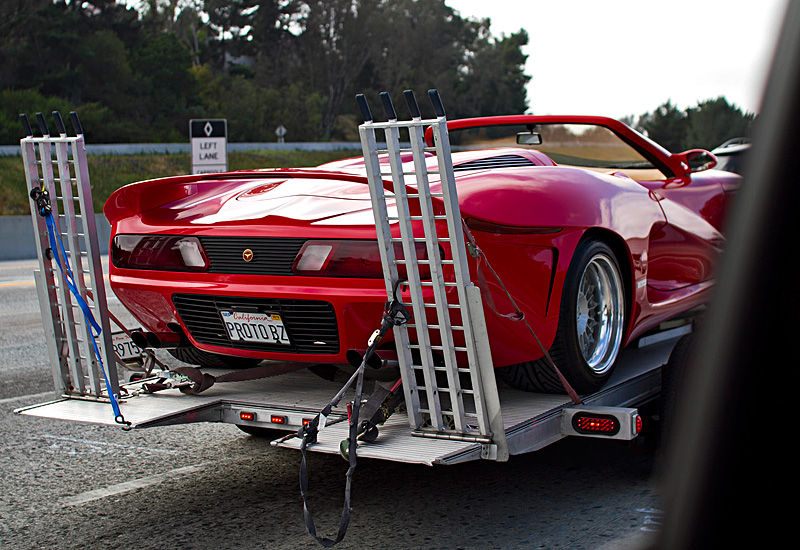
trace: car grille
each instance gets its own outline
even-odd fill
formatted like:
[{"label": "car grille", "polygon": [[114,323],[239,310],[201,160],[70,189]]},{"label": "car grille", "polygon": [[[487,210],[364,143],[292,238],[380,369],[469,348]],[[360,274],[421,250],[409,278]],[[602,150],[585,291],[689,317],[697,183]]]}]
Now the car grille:
[{"label": "car grille", "polygon": [[[306,240],[302,238],[209,237],[203,235],[200,239],[210,262],[208,272],[213,273],[267,275],[292,275],[292,266],[296,257]],[[248,249],[252,252],[252,261],[243,260],[243,252]]]},{"label": "car grille", "polygon": [[[194,339],[203,344],[246,350],[314,354],[334,354],[339,352],[339,339],[335,311],[331,304],[324,301],[260,298],[227,297],[187,294],[174,294],[171,298],[181,319]],[[223,324],[219,312],[221,310],[234,310],[267,313],[279,313],[291,341],[291,345],[286,345],[231,341]]]}]

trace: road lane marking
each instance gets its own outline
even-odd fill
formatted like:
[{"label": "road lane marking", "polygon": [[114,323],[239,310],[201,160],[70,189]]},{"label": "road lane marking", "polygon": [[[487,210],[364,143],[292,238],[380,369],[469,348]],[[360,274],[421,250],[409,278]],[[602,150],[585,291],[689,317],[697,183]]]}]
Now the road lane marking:
[{"label": "road lane marking", "polygon": [[47,399],[51,400],[55,398],[55,394],[54,390],[44,392],[0,399],[0,407],[18,402],[29,400],[36,400]]},{"label": "road lane marking", "polygon": [[25,265],[4,266],[0,266],[0,270],[22,269],[29,269],[34,268],[34,269],[39,267],[38,264],[29,264]]},{"label": "road lane marking", "polygon": [[197,472],[211,463],[201,463],[195,465],[187,466],[171,470],[167,472],[152,475],[94,490],[89,491],[65,498],[61,500],[62,506],[74,506],[83,504],[108,497],[113,496],[173,480],[177,476],[192,474]]},{"label": "road lane marking", "polygon": [[34,285],[36,283],[33,281],[17,281],[19,282],[0,283],[0,287],[26,286]]}]

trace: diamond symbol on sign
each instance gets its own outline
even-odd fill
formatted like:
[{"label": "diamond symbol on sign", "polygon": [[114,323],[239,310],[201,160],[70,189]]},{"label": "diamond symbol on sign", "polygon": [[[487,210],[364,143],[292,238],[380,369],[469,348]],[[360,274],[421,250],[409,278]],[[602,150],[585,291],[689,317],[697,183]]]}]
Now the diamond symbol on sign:
[{"label": "diamond symbol on sign", "polygon": [[207,137],[209,137],[211,134],[213,130],[213,128],[209,121],[207,122],[203,129]]}]

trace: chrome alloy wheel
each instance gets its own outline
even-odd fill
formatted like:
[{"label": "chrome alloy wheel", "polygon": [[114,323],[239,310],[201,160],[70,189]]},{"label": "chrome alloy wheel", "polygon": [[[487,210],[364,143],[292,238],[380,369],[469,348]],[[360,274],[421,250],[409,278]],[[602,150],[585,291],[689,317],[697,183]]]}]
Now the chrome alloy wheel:
[{"label": "chrome alloy wheel", "polygon": [[620,275],[614,260],[601,252],[591,258],[583,272],[579,283],[576,307],[576,325],[579,348],[585,361],[592,372],[599,375],[608,371],[612,366],[620,348],[623,331],[624,309],[624,297]]}]

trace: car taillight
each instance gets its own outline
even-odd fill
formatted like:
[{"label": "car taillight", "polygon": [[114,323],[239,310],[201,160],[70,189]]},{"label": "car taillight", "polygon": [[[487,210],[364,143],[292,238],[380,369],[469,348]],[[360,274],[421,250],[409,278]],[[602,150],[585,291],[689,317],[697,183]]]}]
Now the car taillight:
[{"label": "car taillight", "polygon": [[[333,241],[316,240],[306,242],[298,254],[293,265],[293,271],[296,275],[353,278],[383,278],[383,274],[378,245],[377,241],[363,241],[355,240]],[[417,260],[428,260],[427,249],[424,243],[415,243]],[[420,275],[422,279],[430,279],[430,269],[427,264],[420,263]],[[396,259],[402,260],[404,256],[401,243],[394,243]],[[406,271],[405,266],[401,264],[397,266],[400,277],[406,278]]]},{"label": "car taillight", "polygon": [[112,242],[110,254],[113,265],[119,268],[176,271],[190,271],[199,272],[206,271],[208,267],[208,261],[200,241],[195,237],[155,235],[116,235]]}]

